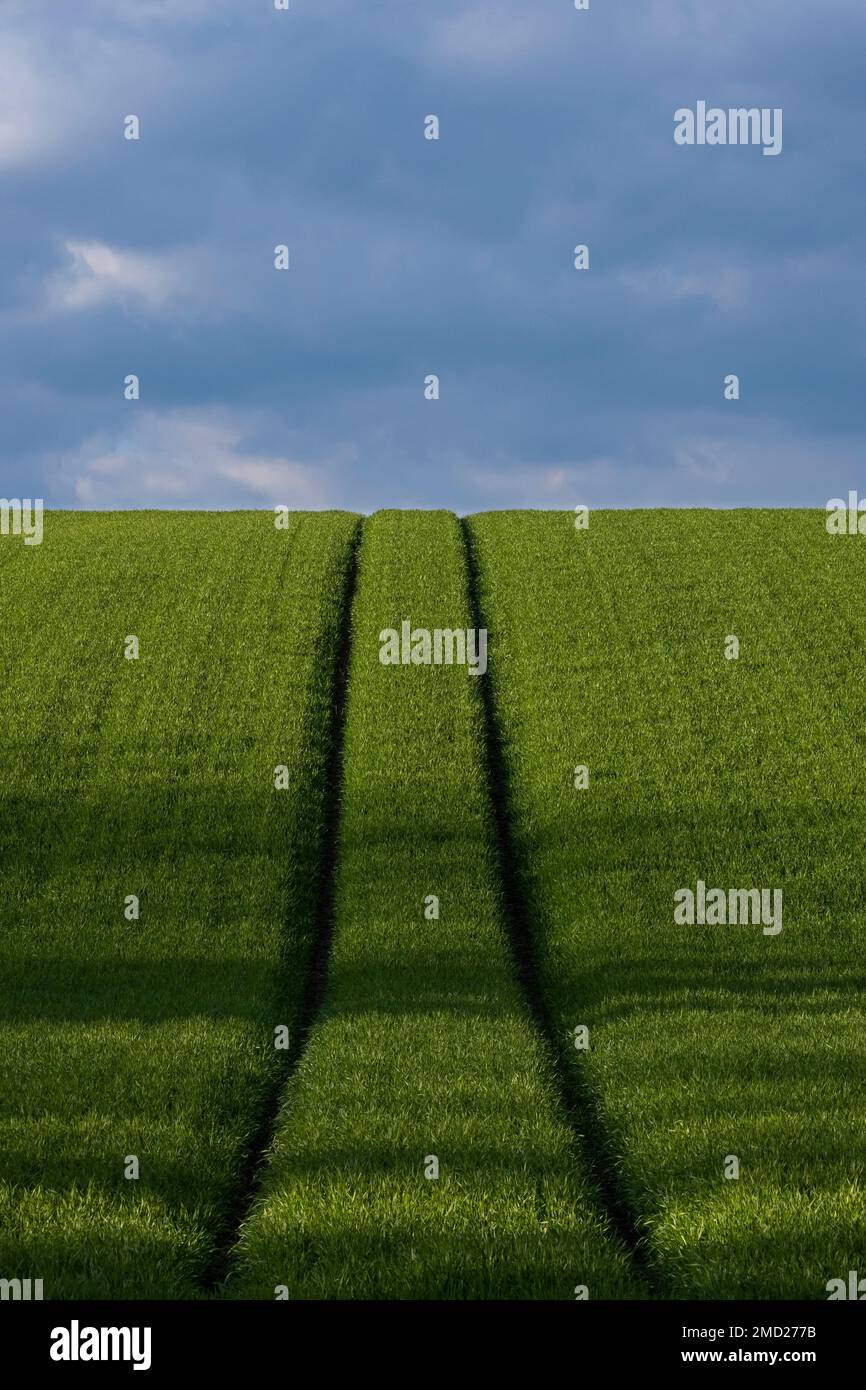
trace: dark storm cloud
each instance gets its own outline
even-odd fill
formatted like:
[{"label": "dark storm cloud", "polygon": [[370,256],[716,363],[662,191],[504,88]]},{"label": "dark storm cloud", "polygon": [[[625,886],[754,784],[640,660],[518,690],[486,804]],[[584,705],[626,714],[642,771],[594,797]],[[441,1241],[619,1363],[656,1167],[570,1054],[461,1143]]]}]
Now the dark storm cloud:
[{"label": "dark storm cloud", "polygon": [[[317,4],[296,0],[284,15],[262,0],[185,0],[132,4],[95,0],[70,7],[9,4],[1,20],[0,156],[7,212],[0,227],[1,492],[44,495],[52,505],[447,505],[812,504],[862,483],[864,344],[862,56],[866,21],[860,5],[654,3],[575,10],[568,3]],[[673,111],[697,104],[784,108],[783,152],[769,159],[756,147],[680,147],[673,143]],[[121,399],[127,372],[140,374],[142,401]],[[273,271],[273,246],[290,245],[292,270]],[[141,141],[121,139],[125,114],[141,117]],[[574,244],[590,245],[591,270],[573,270]],[[723,378],[741,376],[741,400],[723,401]],[[441,376],[441,400],[423,400],[426,374]],[[440,117],[441,140],[423,140],[423,118]]]}]

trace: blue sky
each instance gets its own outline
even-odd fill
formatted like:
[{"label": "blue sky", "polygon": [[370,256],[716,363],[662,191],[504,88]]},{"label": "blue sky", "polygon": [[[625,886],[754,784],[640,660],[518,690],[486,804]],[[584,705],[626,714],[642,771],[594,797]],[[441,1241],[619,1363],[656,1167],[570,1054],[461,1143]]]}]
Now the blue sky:
[{"label": "blue sky", "polygon": [[[267,0],[82,0],[63,5],[5,0],[0,8],[0,496],[40,496],[57,507],[444,506],[463,512],[495,507],[819,505],[866,484],[866,11],[861,0],[627,0],[593,0],[583,13],[568,0],[292,0],[287,14]],[[676,146],[674,110],[708,105],[783,108],[783,152],[767,158],[757,146]],[[290,246],[290,270],[273,269],[274,245]],[[590,246],[590,270],[573,269],[575,244]],[[740,400],[723,399],[726,374],[740,376]],[[126,115],[140,117],[140,141],[122,138]],[[141,399],[124,400],[126,374],[140,376]],[[439,375],[440,400],[424,400],[424,380]],[[440,118],[440,140],[424,139],[425,116]]]}]

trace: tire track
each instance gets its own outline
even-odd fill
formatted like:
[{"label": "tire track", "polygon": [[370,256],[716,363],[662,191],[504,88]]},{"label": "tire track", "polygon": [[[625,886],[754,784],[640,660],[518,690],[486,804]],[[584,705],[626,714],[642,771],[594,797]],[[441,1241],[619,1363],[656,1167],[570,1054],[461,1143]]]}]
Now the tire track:
[{"label": "tire track", "polygon": [[[590,1086],[580,1066],[565,1052],[545,1000],[533,937],[532,920],[538,916],[513,832],[512,801],[503,746],[503,732],[489,670],[478,682],[483,710],[486,767],[505,917],[515,971],[528,1008],[549,1059],[562,1106],[573,1135],[576,1150],[595,1187],[606,1223],[628,1253],[635,1277],[652,1296],[654,1282],[646,1245],[620,1179],[617,1152],[607,1129],[599,1099]],[[471,622],[477,628],[485,626],[478,561],[468,520],[464,516],[460,522],[466,562],[468,601]]]},{"label": "tire track", "polygon": [[216,1295],[228,1276],[240,1232],[258,1196],[268,1165],[268,1156],[275,1136],[284,1090],[298,1068],[324,1000],[334,926],[334,902],[343,781],[343,757],[348,683],[352,641],[352,615],[357,584],[358,562],[364,522],[359,518],[351,540],[341,595],[339,631],[331,677],[332,694],[325,785],[320,864],[312,944],[307,961],[307,974],[301,1001],[293,1021],[290,1047],[283,1053],[263,1096],[258,1122],[250,1141],[236,1197],[229,1210],[201,1281],[206,1294]]}]

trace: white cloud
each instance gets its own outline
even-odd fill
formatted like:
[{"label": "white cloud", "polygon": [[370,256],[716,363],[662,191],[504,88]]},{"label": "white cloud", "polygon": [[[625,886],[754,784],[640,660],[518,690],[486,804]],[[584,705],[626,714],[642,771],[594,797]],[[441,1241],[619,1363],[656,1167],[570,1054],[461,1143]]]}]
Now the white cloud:
[{"label": "white cloud", "polygon": [[82,114],[82,97],[59,80],[53,86],[34,46],[3,33],[0,37],[0,168],[9,169],[32,162],[56,144],[70,128],[77,128]]},{"label": "white cloud", "polygon": [[[9,0],[0,0],[0,168],[37,167],[42,171],[53,166],[84,163],[113,139],[122,144],[123,116],[135,111],[163,111],[182,81],[189,80],[182,63],[158,31],[134,33],[152,11],[143,11],[140,0],[96,11],[77,0],[75,5],[51,6],[32,0],[18,8]],[[190,18],[214,18],[197,8],[188,12]],[[120,22],[124,18],[131,25],[127,31]]]},{"label": "white cloud", "polygon": [[47,461],[49,468],[66,488],[71,485],[77,505],[91,508],[180,506],[212,508],[288,505],[292,509],[317,509],[334,505],[333,497],[342,491],[335,474],[337,465],[351,457],[351,451],[343,450],[341,456],[318,465],[284,457],[254,452],[244,444],[251,430],[262,422],[248,418],[241,419],[223,411],[185,410],[165,413],[142,411],[130,404],[137,417],[124,438],[113,442],[99,436],[86,442],[74,454]]},{"label": "white cloud", "polygon": [[159,254],[128,251],[99,242],[83,242],[68,240],[63,244],[68,264],[50,276],[46,284],[45,308],[50,312],[87,310],[106,303],[133,300],[151,308],[162,308],[182,294],[190,282],[182,253]]},{"label": "white cloud", "polygon": [[223,462],[219,467],[220,476],[236,481],[251,492],[268,499],[274,498],[320,496],[321,490],[313,471],[304,465],[286,460],[249,457]]}]

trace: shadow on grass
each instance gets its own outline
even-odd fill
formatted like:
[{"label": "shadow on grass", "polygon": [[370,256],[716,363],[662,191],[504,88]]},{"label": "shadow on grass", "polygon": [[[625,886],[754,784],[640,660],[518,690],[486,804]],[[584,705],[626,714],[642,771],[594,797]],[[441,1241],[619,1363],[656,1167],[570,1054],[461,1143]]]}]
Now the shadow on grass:
[{"label": "shadow on grass", "polygon": [[[829,1009],[850,1010],[865,977],[846,961],[814,958],[807,936],[791,946],[796,908],[786,904],[792,937],[782,936],[784,956],[754,928],[718,928],[718,932],[756,933],[742,960],[715,949],[708,930],[675,928],[669,915],[656,951],[647,949],[645,937],[616,933],[600,919],[572,998],[576,1011],[596,1007],[606,1022],[681,1014],[684,1009],[725,1015],[737,1007],[804,1013],[819,1022]],[[282,960],[256,961],[235,953],[224,957],[131,955],[128,935],[146,928],[120,922],[113,907],[113,930],[127,935],[98,958],[101,922],[94,923],[94,958],[28,953],[0,966],[0,1007],[4,1021],[14,1024],[141,1022],[154,1025],[177,1019],[236,1020],[269,1029],[281,998],[296,1011],[299,980],[285,980],[285,963],[298,960],[297,947],[285,944]],[[164,872],[166,827],[202,800],[163,791],[147,800],[73,797],[60,813],[50,800],[6,801],[19,817],[2,902],[5,929],[21,931],[30,909],[8,895],[17,873],[36,883],[46,868],[57,882],[84,880],[94,870],[115,872],[125,845],[145,885],[150,862]],[[559,881],[571,885],[576,913],[584,913],[588,885],[615,870],[660,873],[662,864],[677,865],[677,882],[694,882],[709,846],[718,862],[746,865],[751,853],[778,854],[767,838],[776,830],[748,820],[733,830],[729,815],[688,816],[676,822],[658,813],[581,817],[579,839],[565,840],[555,822],[535,828],[531,844],[517,845],[517,866],[533,865],[541,854]],[[418,940],[416,921],[381,975],[341,962],[341,1015],[429,1016],[430,1012],[497,1023],[515,1012],[484,994],[484,960],[468,943],[465,956],[443,955],[434,940]],[[180,866],[213,858],[229,876],[239,854],[279,854],[287,860],[282,899],[292,904],[294,940],[309,943],[320,865],[297,830],[310,807],[284,812],[253,798],[211,797],[208,812],[182,836]],[[466,852],[466,843],[441,822],[415,815],[410,829],[393,809],[382,816],[366,816],[364,842],[342,846],[372,858],[420,843]],[[289,1161],[289,1173],[299,1181],[325,1173],[360,1184],[400,1169],[392,1149],[375,1145],[334,1149]],[[863,841],[863,830],[846,813],[818,826],[809,812],[786,819],[791,842],[840,855]],[[23,1149],[18,1154],[28,1181],[65,1191],[109,1176],[73,1146],[34,1174]],[[196,1199],[197,1177],[180,1158],[164,1157],[154,1175],[161,1198],[180,1217]],[[602,1102],[584,1093],[571,1118],[575,1129],[589,1134],[602,1172],[622,1159],[608,1139]],[[451,1156],[454,1167],[474,1178],[517,1171],[505,1135],[501,1154],[463,1144]],[[788,1080],[833,1081],[834,1059],[807,1042],[784,1066]],[[205,909],[220,952],[230,948],[233,928],[245,913],[230,888]],[[60,1233],[28,1238],[28,1259],[35,1270],[53,1247],[58,1269],[77,1268],[75,1244]],[[864,889],[841,878],[820,905],[831,915],[838,911],[849,921],[864,907]],[[238,1173],[230,1171],[224,1188],[198,1194],[209,1230],[226,1222],[217,1209],[242,1182],[243,1149],[237,1149]],[[547,944],[542,912],[532,906],[533,879],[524,866],[518,875],[530,902],[528,948],[536,957]],[[377,1241],[348,1231],[338,1239],[349,1264],[371,1258]],[[274,1095],[248,1095],[250,1133],[272,1119]],[[731,1078],[723,1064],[701,1059],[701,1075],[708,1086]],[[321,1236],[317,1258],[337,1272],[341,1260],[329,1237]],[[201,919],[200,884],[184,868],[181,880],[190,884],[190,912]],[[424,1248],[447,1269],[454,1257],[428,1233]],[[768,1051],[766,1067],[750,1058],[751,1072],[772,1080],[779,1063]],[[99,1105],[84,1076],[79,1107],[82,1117]],[[437,1285],[460,1297],[462,1275],[452,1271]],[[166,1252],[166,1241],[142,1236],[135,1250]],[[183,906],[174,901],[163,931],[184,922]],[[132,1298],[159,1286],[147,1271]],[[738,1260],[751,1246],[746,1233],[736,1246]],[[561,1069],[567,1041],[560,1039],[555,1064]],[[186,1258],[202,1272],[202,1250]],[[683,1079],[691,1079],[694,1067],[682,1057]],[[722,882],[750,882],[732,870]],[[357,911],[375,912],[374,894]],[[230,1085],[223,1099],[244,1103]],[[16,1168],[14,1143],[7,1152],[12,1173]],[[63,900],[54,907],[62,931]],[[214,1086],[226,1084],[215,1066]]]}]

